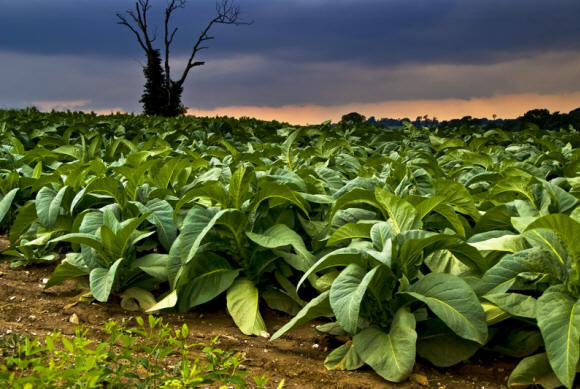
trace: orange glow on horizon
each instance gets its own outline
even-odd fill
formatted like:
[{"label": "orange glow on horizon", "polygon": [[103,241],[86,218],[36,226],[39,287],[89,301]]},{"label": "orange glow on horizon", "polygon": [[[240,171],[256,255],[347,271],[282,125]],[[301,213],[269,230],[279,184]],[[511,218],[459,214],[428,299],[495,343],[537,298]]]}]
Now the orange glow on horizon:
[{"label": "orange glow on horizon", "polygon": [[431,118],[435,117],[440,120],[447,120],[466,116],[491,118],[494,113],[499,118],[514,118],[520,116],[530,109],[543,108],[553,111],[568,112],[580,106],[580,92],[544,95],[536,94],[499,95],[491,97],[466,99],[414,100],[387,101],[372,103],[355,103],[333,106],[309,105],[290,105],[278,107],[252,106],[227,106],[209,110],[189,109],[188,114],[199,116],[212,116],[253,117],[264,120],[274,120],[303,125],[320,123],[326,120],[339,121],[342,115],[351,112],[357,112],[368,117],[373,116],[378,119],[383,118],[409,118],[413,120],[418,116],[422,116],[426,114]]}]

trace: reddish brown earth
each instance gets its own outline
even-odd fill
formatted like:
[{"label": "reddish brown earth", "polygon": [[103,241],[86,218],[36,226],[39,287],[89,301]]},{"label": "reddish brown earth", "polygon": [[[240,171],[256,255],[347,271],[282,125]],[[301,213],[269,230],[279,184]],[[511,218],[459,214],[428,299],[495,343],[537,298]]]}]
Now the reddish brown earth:
[{"label": "reddish brown earth", "polygon": [[[335,340],[316,331],[312,322],[290,332],[282,338],[272,342],[264,338],[246,336],[240,333],[228,315],[222,310],[211,312],[194,310],[185,314],[163,314],[164,321],[176,327],[185,323],[190,327],[191,342],[209,342],[212,337],[219,336],[219,348],[242,352],[246,359],[244,365],[252,376],[265,374],[272,378],[272,383],[285,379],[287,388],[340,388],[359,389],[392,388],[424,388],[459,389],[505,388],[506,377],[515,364],[505,361],[467,363],[444,371],[420,363],[416,366],[414,379],[400,384],[387,383],[367,367],[353,372],[329,371],[324,368],[323,363],[328,351],[338,345]],[[75,325],[69,321],[72,315],[76,314],[81,325],[89,329],[89,336],[98,340],[103,339],[102,324],[107,319],[121,320],[136,314],[122,309],[117,300],[107,303],[81,302],[71,307],[66,307],[75,302],[82,291],[75,282],[70,281],[47,290],[43,289],[43,280],[49,277],[54,267],[50,266],[12,269],[4,261],[0,265],[0,333],[12,332],[27,335],[45,335],[53,331],[60,331],[72,335]],[[263,315],[271,331],[278,330],[289,318],[267,310]]]}]

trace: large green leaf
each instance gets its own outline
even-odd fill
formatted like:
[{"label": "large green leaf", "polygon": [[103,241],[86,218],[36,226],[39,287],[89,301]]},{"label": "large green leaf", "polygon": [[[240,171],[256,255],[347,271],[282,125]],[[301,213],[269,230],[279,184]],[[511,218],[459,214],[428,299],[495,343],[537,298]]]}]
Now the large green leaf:
[{"label": "large green leaf", "polygon": [[160,300],[154,305],[147,309],[147,312],[153,312],[165,309],[174,307],[177,304],[178,298],[177,290],[173,290],[173,291],[169,293]]},{"label": "large green leaf", "polygon": [[245,335],[259,335],[267,331],[267,329],[259,310],[259,293],[253,282],[247,279],[237,279],[228,290],[226,298],[228,311],[231,316],[238,327]]},{"label": "large green leaf", "polygon": [[329,295],[330,303],[337,320],[341,325],[344,330],[348,333],[354,334],[358,327],[359,315],[363,298],[368,287],[379,267],[378,266],[367,272],[366,269],[355,264],[351,264],[346,267],[334,281],[331,286]]},{"label": "large green leaf", "polygon": [[124,258],[119,258],[112,264],[110,268],[96,268],[91,271],[89,277],[90,289],[95,299],[101,302],[106,302],[110,294],[116,278],[119,265],[124,261]]},{"label": "large green leaf", "polygon": [[446,199],[442,202],[453,207],[455,211],[472,217],[476,221],[479,219],[480,215],[474,201],[473,197],[465,187],[459,183],[448,179],[436,179],[434,182],[436,191],[435,195],[442,196]]},{"label": "large green leaf", "polygon": [[340,346],[331,352],[326,358],[324,364],[327,369],[332,370],[355,370],[359,368],[364,365],[364,362],[357,353],[351,342],[349,342]]},{"label": "large green leaf", "polygon": [[149,213],[147,220],[156,227],[156,231],[159,241],[166,250],[169,250],[177,235],[177,227],[173,218],[173,209],[169,203],[165,200],[157,199],[153,199],[146,204],[136,203],[142,213]]},{"label": "large green leaf", "polygon": [[9,235],[9,239],[13,245],[23,233],[31,227],[38,219],[36,210],[34,202],[28,202],[16,210],[16,216],[10,228]]},{"label": "large green leaf", "polygon": [[515,192],[520,194],[527,198],[530,202],[533,207],[537,208],[536,200],[531,188],[532,184],[535,180],[534,178],[528,175],[516,176],[512,175],[496,183],[490,192],[490,196],[496,196],[503,193],[508,192]]},{"label": "large green leaf", "polygon": [[541,217],[526,227],[526,231],[537,229],[548,229],[554,231],[563,242],[576,267],[580,266],[580,239],[577,238],[580,236],[580,224],[569,216],[562,214],[552,214]]},{"label": "large green leaf", "polygon": [[576,367],[578,363],[580,354],[580,301],[570,295],[560,284],[547,289],[537,302],[537,320],[545,345],[549,361],[557,377],[566,387],[571,388],[576,374]]},{"label": "large green leaf", "polygon": [[415,331],[415,316],[406,308],[400,308],[395,315],[388,334],[381,330],[375,327],[370,327],[355,335],[353,339],[353,343],[355,350],[362,360],[376,371],[379,375],[387,380],[394,382],[399,382],[404,380],[412,373],[416,354],[416,344],[417,334]]},{"label": "large green leaf", "polygon": [[178,310],[185,311],[193,307],[210,301],[225,291],[232,285],[240,270],[231,267],[226,259],[212,252],[205,252],[196,259],[188,270],[188,278],[187,282],[182,288],[179,293]]},{"label": "large green leaf", "polygon": [[70,233],[51,240],[51,243],[55,243],[63,241],[74,243],[82,244],[90,247],[102,252],[103,248],[101,241],[93,234],[83,233]]},{"label": "large green leaf", "polygon": [[249,214],[254,214],[262,202],[269,199],[279,199],[287,201],[296,206],[303,211],[305,215],[308,215],[308,203],[303,199],[302,199],[298,193],[287,186],[271,182],[262,181],[259,192],[257,194],[251,210]]},{"label": "large green leaf", "polygon": [[138,268],[149,275],[161,281],[168,281],[167,267],[167,263],[169,259],[169,255],[167,254],[152,253],[136,259],[130,264],[132,269]]},{"label": "large green leaf", "polygon": [[333,246],[337,244],[351,239],[362,238],[370,238],[370,232],[373,225],[369,223],[346,223],[334,231],[327,242],[327,246]]},{"label": "large green leaf", "polygon": [[115,201],[119,206],[124,207],[126,202],[126,195],[125,190],[119,180],[115,178],[111,177],[99,177],[92,180],[86,187],[84,193],[85,195],[91,193],[97,193],[102,194],[115,200]]},{"label": "large green leaf", "polygon": [[36,197],[36,208],[38,217],[40,221],[46,228],[51,229],[53,228],[60,213],[64,197],[67,191],[68,187],[64,186],[57,192],[49,187],[43,187],[38,193]]},{"label": "large green leaf", "polygon": [[193,188],[183,195],[180,200],[176,203],[175,208],[175,214],[186,204],[190,203],[193,199],[200,198],[204,198],[215,201],[218,205],[222,207],[226,207],[227,203],[227,193],[224,186],[221,182],[209,182],[194,188]]},{"label": "large green leaf", "polygon": [[487,294],[482,297],[493,303],[506,312],[514,316],[535,319],[536,315],[537,301],[534,297],[518,293],[511,292],[509,293]]},{"label": "large green leaf", "polygon": [[277,248],[285,246],[291,246],[298,254],[307,259],[310,264],[314,264],[314,257],[307,249],[301,236],[284,224],[276,224],[263,233],[261,234],[250,232],[246,232],[247,237],[257,244],[265,248]]},{"label": "large green leaf", "polygon": [[111,227],[108,226],[106,221],[100,230],[101,240],[106,253],[113,258],[124,257],[131,246],[135,244],[137,241],[153,234],[153,231],[147,232],[136,232],[139,225],[150,215],[147,213],[138,217],[129,219],[117,224],[115,219],[115,226]]},{"label": "large green leaf", "polygon": [[481,251],[499,251],[515,253],[529,248],[529,246],[523,236],[519,235],[510,234],[506,234],[499,237],[495,237],[481,241],[473,242],[473,236],[470,240],[470,245],[476,248]]},{"label": "large green leaf", "polygon": [[54,270],[45,286],[45,290],[46,289],[59,284],[69,279],[87,275],[88,273],[84,270],[68,262],[64,261],[57,266]]},{"label": "large green leaf", "polygon": [[377,201],[386,211],[389,216],[388,222],[394,232],[397,234],[404,231],[421,228],[422,225],[420,217],[415,208],[408,202],[384,189],[377,187],[375,190],[375,196]]},{"label": "large green leaf", "polygon": [[537,248],[531,248],[517,253],[505,255],[499,262],[487,271],[476,285],[475,289],[478,295],[493,294],[502,293],[507,291],[517,282],[519,274],[535,275],[538,281],[545,277],[551,277],[554,272],[554,266],[549,253],[544,250]]},{"label": "large green leaf", "polygon": [[425,256],[441,250],[448,250],[458,259],[472,270],[478,273],[482,273],[488,268],[488,264],[485,258],[480,254],[478,250],[472,247],[462,240],[454,236],[421,230],[412,230],[403,232],[396,236],[394,240],[398,247],[400,245],[397,261],[404,268],[406,272],[413,270],[413,266]]},{"label": "large green leaf", "polygon": [[324,291],[308,303],[288,322],[272,335],[271,340],[275,340],[291,329],[319,317],[323,317],[332,315],[332,310],[329,301],[329,291]]},{"label": "large green leaf", "polygon": [[10,191],[4,196],[0,202],[0,222],[2,222],[4,218],[9,211],[11,207],[14,198],[19,190],[19,188],[15,188]]},{"label": "large green leaf", "polygon": [[374,246],[379,250],[383,250],[386,243],[394,238],[395,235],[388,223],[384,222],[378,222],[373,225],[370,232],[370,236]]},{"label": "large green leaf", "polygon": [[254,175],[253,169],[242,165],[234,172],[228,186],[228,206],[236,209],[240,209],[244,201],[248,199],[249,197],[250,186]]},{"label": "large green leaf", "polygon": [[454,275],[442,273],[430,273],[407,288],[404,292],[423,302],[454,332],[462,338],[484,344],[487,339],[487,326],[484,312],[478,299],[472,288],[462,279]]},{"label": "large green leaf", "polygon": [[546,389],[554,389],[562,386],[562,384],[552,370],[549,363],[548,358],[546,353],[541,353],[522,359],[512,372],[507,383],[509,388],[526,388],[539,385]]},{"label": "large green leaf", "polygon": [[[338,211],[342,209],[347,208],[356,204],[368,204],[373,206],[382,212],[384,211],[381,206],[375,197],[375,195],[372,191],[365,189],[359,188],[355,188],[350,191],[344,194],[337,199],[333,205],[329,216],[329,220],[331,223],[335,215]],[[386,219],[387,215],[382,214]]]},{"label": "large green leaf", "polygon": [[308,269],[297,284],[297,289],[299,289],[303,282],[313,274],[320,271],[330,268],[342,266],[347,266],[354,263],[362,266],[366,266],[366,261],[367,253],[359,248],[349,247],[337,249],[319,259],[317,262]]},{"label": "large green leaf", "polygon": [[182,264],[186,264],[192,260],[196,254],[202,241],[208,233],[214,226],[218,220],[227,210],[216,211],[197,207],[191,209],[186,216],[181,229],[181,233],[178,238],[174,243],[180,246],[181,258]]}]

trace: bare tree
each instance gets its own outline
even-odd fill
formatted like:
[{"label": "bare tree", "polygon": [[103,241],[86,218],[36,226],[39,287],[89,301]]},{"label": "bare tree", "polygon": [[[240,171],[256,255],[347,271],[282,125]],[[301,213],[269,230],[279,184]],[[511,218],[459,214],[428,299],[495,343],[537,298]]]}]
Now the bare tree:
[{"label": "bare tree", "polygon": [[140,101],[143,105],[145,114],[167,116],[172,117],[185,113],[185,108],[181,101],[184,84],[192,68],[204,65],[205,61],[198,61],[197,56],[203,50],[208,48],[207,42],[215,38],[209,34],[214,25],[219,24],[239,25],[252,23],[240,19],[240,7],[231,0],[222,0],[216,4],[216,14],[207,24],[193,43],[189,58],[179,78],[172,79],[171,74],[170,58],[171,46],[179,28],[170,26],[174,12],[186,7],[186,0],[169,0],[165,8],[163,32],[163,62],[160,50],[154,47],[153,44],[157,37],[155,32],[151,33],[148,21],[148,14],[151,7],[149,0],[137,0],[134,9],[126,11],[126,14],[117,13],[118,23],[127,27],[135,36],[140,47],[145,51],[147,62],[143,69],[146,80],[145,89]]}]

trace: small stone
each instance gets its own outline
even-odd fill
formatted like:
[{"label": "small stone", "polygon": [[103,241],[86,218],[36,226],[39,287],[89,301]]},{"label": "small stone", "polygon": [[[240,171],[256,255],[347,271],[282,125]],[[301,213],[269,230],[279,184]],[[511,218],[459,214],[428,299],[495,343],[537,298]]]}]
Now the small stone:
[{"label": "small stone", "polygon": [[262,330],[262,332],[261,330],[259,336],[265,338],[269,338],[270,336],[271,335],[267,332]]},{"label": "small stone", "polygon": [[44,284],[47,284],[49,280],[48,278],[44,278],[40,281]]},{"label": "small stone", "polygon": [[10,296],[9,299],[11,301],[15,300],[16,298],[16,296]]},{"label": "small stone", "polygon": [[76,313],[73,313],[69,318],[69,322],[78,325],[80,322],[78,317]]},{"label": "small stone", "polygon": [[410,379],[410,380],[415,382],[423,386],[428,386],[429,384],[427,377],[424,375],[413,373],[415,374],[411,374]]},{"label": "small stone", "polygon": [[316,349],[319,348],[319,344],[316,344],[316,343],[312,345],[312,348]]},{"label": "small stone", "polygon": [[36,316],[35,315],[31,315],[27,318],[30,320],[36,320]]}]

